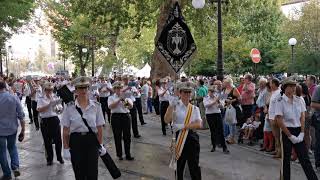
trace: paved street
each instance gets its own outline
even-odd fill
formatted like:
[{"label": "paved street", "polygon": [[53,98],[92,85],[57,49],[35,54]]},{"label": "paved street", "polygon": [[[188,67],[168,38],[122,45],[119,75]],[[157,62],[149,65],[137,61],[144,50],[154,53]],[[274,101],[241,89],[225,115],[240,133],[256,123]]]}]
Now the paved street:
[{"label": "paved street", "polygon": [[[222,153],[222,149],[217,149],[215,153],[210,152],[209,130],[199,131],[201,145],[200,164],[202,171],[202,180],[209,180],[217,179],[222,180],[274,180],[279,179],[279,169],[280,161],[273,159],[269,156],[256,150],[257,147],[249,147],[245,145],[235,145],[229,146],[231,153],[229,156]],[[134,162],[120,161],[116,159],[113,139],[109,124],[106,125],[105,132],[104,141],[109,152],[122,172],[122,177],[118,179],[134,180],[138,179],[145,180],[170,180],[174,179],[173,173],[168,166],[170,158],[169,148],[170,136],[165,137],[161,136],[160,121],[155,114],[145,116],[147,124],[144,126],[139,126],[140,133],[143,137],[140,139],[133,139],[132,148],[132,153],[135,158]],[[27,124],[25,141],[22,143],[18,143],[21,165],[22,176],[18,179],[25,180],[69,180],[74,179],[71,163],[67,161],[63,166],[55,161],[53,166],[47,167],[44,155],[44,149],[40,132],[36,132],[34,126]],[[299,164],[294,163],[292,167],[292,180],[304,180],[306,178]],[[107,180],[112,179],[104,165],[100,163],[99,168],[99,180]]]}]

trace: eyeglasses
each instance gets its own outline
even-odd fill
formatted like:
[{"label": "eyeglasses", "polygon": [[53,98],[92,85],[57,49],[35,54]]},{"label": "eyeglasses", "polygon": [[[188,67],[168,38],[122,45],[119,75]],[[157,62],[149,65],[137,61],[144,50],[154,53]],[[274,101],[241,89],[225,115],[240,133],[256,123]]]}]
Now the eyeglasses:
[{"label": "eyeglasses", "polygon": [[190,94],[192,92],[190,91],[181,91],[186,94]]},{"label": "eyeglasses", "polygon": [[83,89],[87,89],[89,87],[76,87],[76,89],[83,90]]}]

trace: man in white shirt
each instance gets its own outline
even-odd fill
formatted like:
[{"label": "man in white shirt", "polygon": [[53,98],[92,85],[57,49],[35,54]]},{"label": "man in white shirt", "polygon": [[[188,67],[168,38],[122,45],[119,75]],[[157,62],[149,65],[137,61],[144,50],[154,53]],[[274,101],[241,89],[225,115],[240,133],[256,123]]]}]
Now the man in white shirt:
[{"label": "man in white shirt", "polygon": [[148,114],[148,103],[147,105],[148,101],[149,86],[146,79],[145,81],[144,79],[143,83],[144,85],[142,87],[141,99],[142,109],[144,114]]},{"label": "man in white shirt", "polygon": [[281,91],[279,87],[280,85],[280,81],[277,79],[275,78],[271,80],[271,87],[272,93],[268,110],[268,116],[271,124],[273,136],[275,137],[275,152],[274,154],[273,152],[274,158],[279,158],[281,157],[281,153],[280,136],[280,129],[276,122],[275,118],[276,116],[275,112],[276,110],[276,104],[277,100],[280,96],[280,91]]}]

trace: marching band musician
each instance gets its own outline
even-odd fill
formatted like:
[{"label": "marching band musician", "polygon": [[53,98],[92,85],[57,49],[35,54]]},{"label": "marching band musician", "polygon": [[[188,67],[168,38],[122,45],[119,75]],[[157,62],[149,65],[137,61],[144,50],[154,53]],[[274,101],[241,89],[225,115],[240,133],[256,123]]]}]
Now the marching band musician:
[{"label": "marching band musician", "polygon": [[131,121],[132,124],[131,124],[134,137],[136,138],[140,138],[141,136],[139,133],[138,129],[137,120],[137,108],[135,104],[136,100],[135,95],[137,94],[137,90],[134,83],[130,82],[129,84],[129,80],[127,76],[124,76],[123,78],[124,86],[122,90],[124,93],[126,98],[130,98],[131,99],[133,103],[133,107],[130,109]]},{"label": "marching band musician", "polygon": [[54,142],[55,146],[56,153],[57,159],[61,164],[64,164],[64,160],[62,159],[61,152],[62,145],[61,136],[61,132],[60,121],[58,117],[58,114],[53,110],[56,105],[62,102],[54,96],[53,92],[54,88],[54,84],[50,82],[46,82],[44,85],[44,93],[43,95],[39,97],[37,105],[37,112],[38,110],[41,118],[40,128],[41,126],[41,131],[43,138],[45,146],[47,158],[47,165],[50,166],[53,164],[53,153],[52,142]]},{"label": "marching band musician", "polygon": [[116,81],[113,85],[114,94],[108,98],[108,106],[111,110],[111,124],[114,136],[114,138],[116,149],[117,156],[119,160],[123,160],[122,153],[122,137],[123,137],[126,159],[130,161],[135,159],[131,156],[130,149],[131,141],[130,120],[129,109],[133,108],[133,103],[131,99],[129,98],[125,98],[124,92],[121,91],[123,87],[123,85],[120,81]]},{"label": "marching band musician", "polygon": [[199,137],[195,130],[202,128],[202,121],[199,108],[195,106],[190,103],[191,94],[195,87],[193,83],[189,82],[180,83],[179,92],[180,99],[176,102],[172,102],[168,108],[164,118],[166,123],[170,123],[174,119],[173,126],[176,132],[177,141],[175,150],[175,154],[177,161],[177,180],[183,180],[183,175],[186,162],[188,161],[188,165],[190,170],[190,173],[192,180],[201,180],[201,171],[199,165],[199,156],[200,150]]},{"label": "marching band musician", "polygon": [[109,108],[108,107],[108,98],[111,94],[113,92],[112,90],[112,86],[110,82],[106,80],[105,79],[104,77],[100,77],[99,89],[100,97],[100,101],[102,109],[103,115],[106,123],[106,119],[105,114],[107,113],[108,118],[108,122],[110,123],[111,117],[111,113]]},{"label": "marching band musician", "polygon": [[[63,127],[63,135],[64,157],[67,160],[71,158],[72,165],[75,175],[76,180],[98,180],[98,160],[99,154],[105,154],[106,150],[102,144],[102,126],[104,125],[104,121],[103,117],[100,103],[93,101],[89,99],[89,90],[91,82],[90,78],[81,76],[75,79],[72,82],[75,87],[75,92],[77,96],[75,102],[68,103],[64,111],[62,116],[61,123]],[[101,145],[102,145],[100,151],[96,145],[96,137]],[[86,121],[89,126],[95,134],[90,133],[84,121]],[[79,114],[82,112],[82,116]]]},{"label": "marching band musician", "polygon": [[38,116],[39,114],[37,110],[37,102],[38,98],[42,93],[42,89],[40,84],[40,80],[39,78],[35,78],[31,85],[31,103],[32,107],[33,121],[35,125],[37,132],[39,129],[39,123]]},{"label": "marching band musician", "polygon": [[160,104],[160,115],[161,119],[162,131],[163,135],[166,136],[166,124],[164,119],[167,109],[169,105],[170,95],[169,89],[167,83],[168,85],[168,80],[165,78],[164,78],[160,80],[161,85],[160,86],[157,93],[158,93]]},{"label": "marching band musician", "polygon": [[219,141],[223,149],[223,152],[227,154],[230,152],[227,148],[223,132],[223,122],[221,114],[220,105],[220,98],[216,93],[215,95],[216,87],[217,86],[210,86],[208,90],[208,95],[204,98],[203,102],[206,109],[205,112],[206,112],[206,116],[209,126],[211,134],[211,139],[212,147],[211,152],[214,152],[216,149],[216,138],[218,138],[218,143]]},{"label": "marching band musician", "polygon": [[294,147],[299,159],[301,165],[306,175],[308,180],[316,180],[318,179],[314,171],[308,156],[308,152],[305,145],[304,138],[305,115],[306,109],[305,104],[302,99],[294,95],[296,86],[296,82],[288,78],[284,80],[282,86],[283,94],[278,99],[276,103],[275,113],[277,122],[282,131],[281,137],[282,157],[282,164],[280,178],[282,180],[290,180],[290,163],[292,147]]},{"label": "marching band musician", "polygon": [[23,93],[26,97],[25,103],[26,103],[28,111],[29,118],[30,120],[29,124],[32,124],[33,122],[32,105],[31,95],[32,85],[32,80],[31,76],[27,76],[26,80],[27,82],[25,84],[24,88]]}]

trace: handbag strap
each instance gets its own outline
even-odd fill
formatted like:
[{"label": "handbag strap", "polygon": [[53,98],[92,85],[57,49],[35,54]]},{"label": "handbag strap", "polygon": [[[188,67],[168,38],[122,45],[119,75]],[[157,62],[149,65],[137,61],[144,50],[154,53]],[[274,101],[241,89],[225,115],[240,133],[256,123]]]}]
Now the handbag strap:
[{"label": "handbag strap", "polygon": [[91,128],[88,124],[86,119],[84,118],[83,117],[83,113],[81,109],[77,106],[75,106],[77,110],[81,116],[82,119],[84,123],[88,129],[90,134],[94,135],[96,138],[95,137],[98,148],[99,146],[100,148],[100,144],[96,136],[95,135],[95,134]]}]

